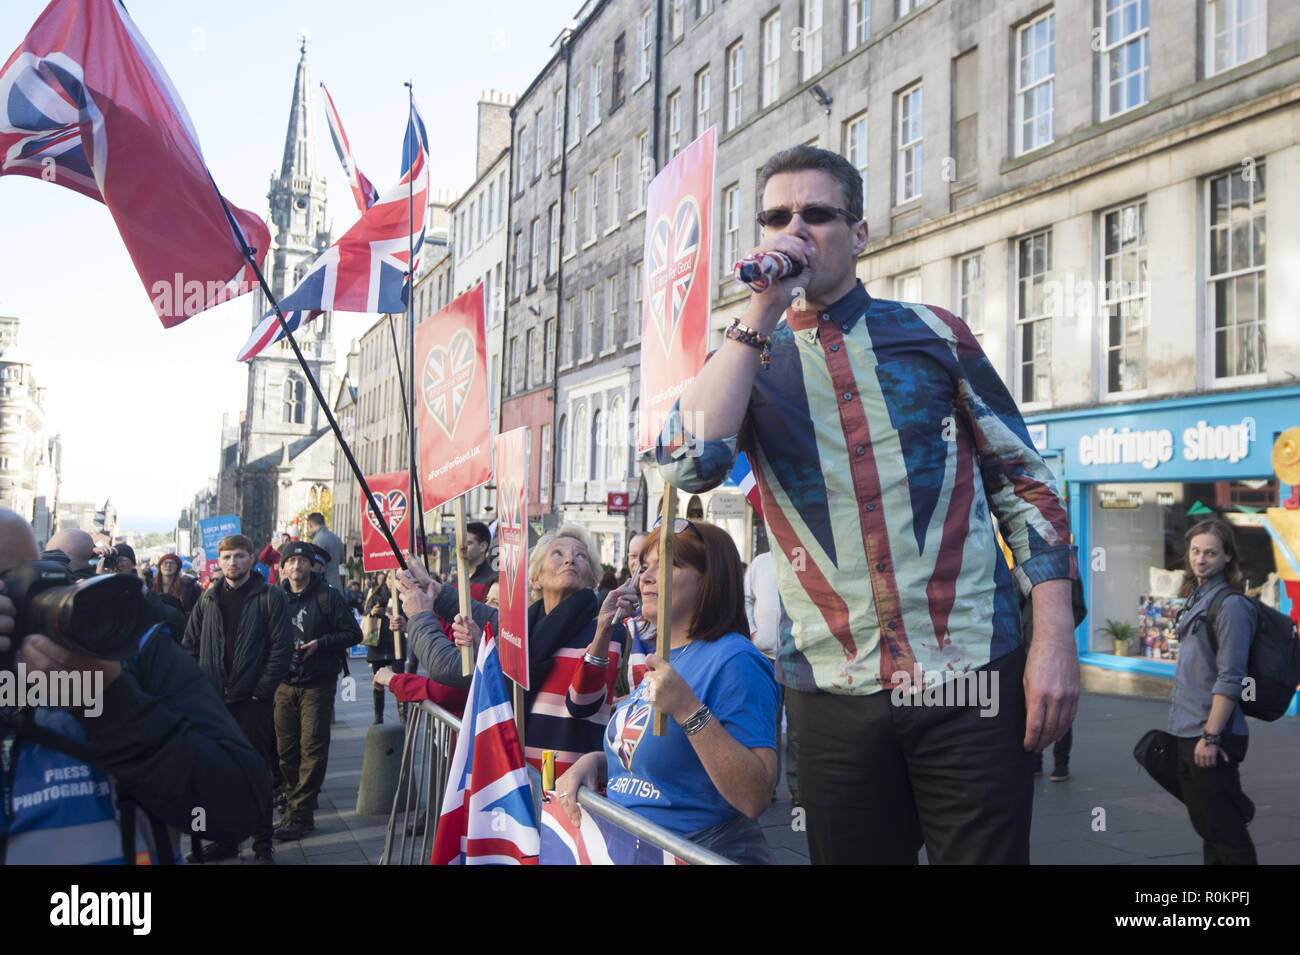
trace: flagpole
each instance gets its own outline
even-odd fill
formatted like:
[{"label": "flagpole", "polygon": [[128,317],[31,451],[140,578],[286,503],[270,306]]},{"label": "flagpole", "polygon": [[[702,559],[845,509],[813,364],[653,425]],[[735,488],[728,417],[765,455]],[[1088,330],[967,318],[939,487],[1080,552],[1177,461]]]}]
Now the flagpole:
[{"label": "flagpole", "polygon": [[[675,540],[674,534],[677,506],[677,489],[673,484],[665,482],[661,505],[660,536],[658,549],[659,569],[658,578],[661,582],[657,598],[657,653],[666,662],[670,660],[671,645],[670,624],[672,609],[671,569],[674,565]],[[655,705],[652,732],[655,737],[665,736],[667,728],[667,717],[663,710]]]},{"label": "flagpole", "polygon": [[[426,545],[421,556],[425,570],[428,571],[427,541],[422,500],[419,496],[418,463],[414,425],[415,403],[415,355],[413,315],[415,268],[413,184],[414,180],[413,170],[414,156],[410,153],[414,145],[411,141],[418,132],[414,124],[413,85],[410,80],[404,83],[408,90],[408,123],[413,135],[409,137],[407,145],[409,248],[408,271],[408,304],[407,308],[408,330],[408,370],[407,391],[409,406],[407,417],[407,427],[409,444],[409,479],[411,500],[418,501],[418,517],[420,538]],[[415,546],[415,526],[413,522],[408,525],[412,554],[417,553]],[[399,386],[401,385],[399,360]]]},{"label": "flagpole", "polygon": [[[457,579],[460,614],[468,621],[472,620],[472,611],[470,589],[470,584],[464,558],[465,548],[466,524],[464,509],[464,492],[455,498],[455,528],[457,563]],[[470,676],[474,671],[474,647],[461,646],[462,676]]]},{"label": "flagpole", "polygon": [[329,424],[375,518],[375,523],[384,535],[402,570],[408,570],[408,566],[384,515],[377,504],[361,470],[322,392],[286,322],[278,301],[272,292],[255,258],[255,250],[247,242],[224,197],[218,190],[217,195],[240,247],[240,251],[258,279],[261,289],[275,312],[280,329],[289,343],[300,366]]},{"label": "flagpole", "polygon": [[[401,368],[402,357],[400,347],[396,336],[395,327],[390,313],[387,317],[396,360],[397,373],[399,380],[399,392],[404,395],[407,391],[407,386]],[[425,539],[423,519],[423,509],[422,492],[418,479],[414,486],[414,497],[419,515],[421,540]],[[403,411],[405,425],[409,432],[411,428],[411,415],[405,402],[399,402]],[[426,573],[428,568],[427,545],[422,555]]]}]

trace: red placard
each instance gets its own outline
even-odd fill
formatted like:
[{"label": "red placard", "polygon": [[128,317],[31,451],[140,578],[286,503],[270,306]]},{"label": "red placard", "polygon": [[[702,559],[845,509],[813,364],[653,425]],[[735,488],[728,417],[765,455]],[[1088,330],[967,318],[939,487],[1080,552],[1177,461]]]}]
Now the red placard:
[{"label": "red placard", "polygon": [[712,127],[669,162],[650,184],[647,199],[641,359],[641,394],[638,450],[653,449],[667,414],[703,365],[706,357],[711,301],[712,205],[717,127]]},{"label": "red placard", "polygon": [[498,574],[500,638],[498,645],[503,673],[529,691],[527,618],[528,612],[528,573],[527,569],[528,427],[522,427],[498,435],[495,450],[498,515]]},{"label": "red placard", "polygon": [[[411,519],[408,496],[409,476],[407,472],[394,472],[385,474],[366,476],[366,481],[394,536],[400,542],[410,534],[407,521]],[[362,491],[359,495],[361,514],[363,570],[367,573],[396,569],[400,566],[387,541],[377,520]]]},{"label": "red placard", "polygon": [[424,508],[433,509],[492,479],[491,426],[487,374],[483,284],[479,284],[422,323],[415,331],[420,479]]},{"label": "red placard", "polygon": [[628,511],[628,494],[623,492],[611,492],[607,494],[607,512],[611,514],[626,514]]}]

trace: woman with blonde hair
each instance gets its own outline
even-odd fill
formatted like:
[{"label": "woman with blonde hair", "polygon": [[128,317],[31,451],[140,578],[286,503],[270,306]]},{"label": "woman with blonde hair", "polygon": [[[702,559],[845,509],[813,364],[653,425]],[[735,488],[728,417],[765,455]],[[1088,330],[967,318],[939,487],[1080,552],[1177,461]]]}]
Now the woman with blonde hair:
[{"label": "woman with blonde hair", "polygon": [[[621,600],[627,612],[636,602],[629,587],[611,592],[601,606],[593,589],[597,582],[589,537],[580,525],[568,524],[543,537],[530,550],[528,564],[530,604],[528,614],[530,691],[525,694],[525,759],[540,769],[542,750],[556,750],[557,773],[561,773],[583,754],[600,747],[603,730],[609,719],[615,683],[624,649],[622,628],[614,633],[613,618]],[[407,561],[417,577],[408,572],[396,575],[408,622],[408,632],[413,649],[433,680],[451,686],[467,686],[471,678],[461,675],[459,645],[476,645],[481,628],[489,625],[497,636],[500,632],[496,608],[472,601],[472,621],[458,615],[458,590],[425,578],[416,561]],[[443,632],[437,618],[453,621],[454,644]]]}]

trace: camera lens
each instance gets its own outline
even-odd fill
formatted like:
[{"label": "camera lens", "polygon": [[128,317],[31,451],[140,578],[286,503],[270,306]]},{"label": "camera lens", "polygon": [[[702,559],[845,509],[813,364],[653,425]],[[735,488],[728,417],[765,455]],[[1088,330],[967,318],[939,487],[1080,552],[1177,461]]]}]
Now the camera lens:
[{"label": "camera lens", "polygon": [[128,577],[115,575],[95,577],[71,586],[50,587],[33,596],[28,612],[32,632],[42,632],[66,648],[102,659],[127,659],[137,651],[139,638],[149,626],[148,605],[142,598],[138,581]]}]

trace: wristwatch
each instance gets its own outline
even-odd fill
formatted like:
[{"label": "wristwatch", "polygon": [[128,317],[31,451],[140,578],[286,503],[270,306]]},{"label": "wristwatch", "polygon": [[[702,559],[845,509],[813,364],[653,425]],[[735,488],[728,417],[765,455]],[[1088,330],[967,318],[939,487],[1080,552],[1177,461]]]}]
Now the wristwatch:
[{"label": "wristwatch", "polygon": [[1221,742],[1221,734],[1211,734],[1207,732],[1203,732],[1201,739],[1217,747]]}]

